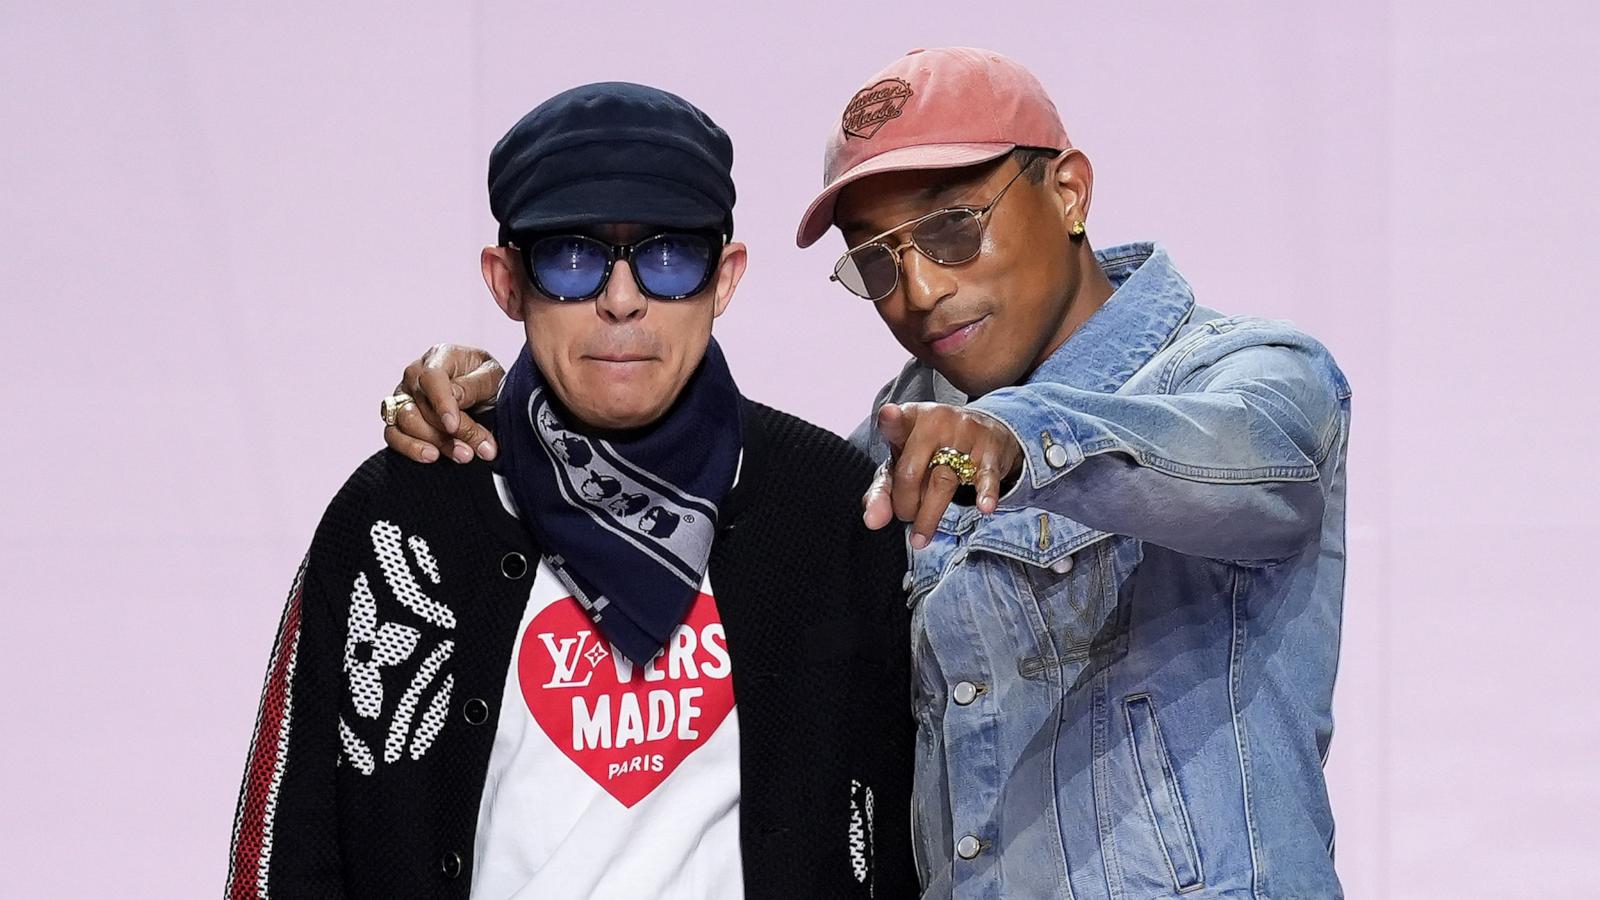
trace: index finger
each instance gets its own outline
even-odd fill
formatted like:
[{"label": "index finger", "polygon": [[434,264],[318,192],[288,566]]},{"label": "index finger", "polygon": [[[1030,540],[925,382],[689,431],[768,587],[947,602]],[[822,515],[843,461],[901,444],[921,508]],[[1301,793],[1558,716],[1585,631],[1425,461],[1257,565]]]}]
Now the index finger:
[{"label": "index finger", "polygon": [[886,403],[876,412],[876,423],[879,433],[890,447],[892,455],[898,455],[903,447],[908,435],[909,422],[901,405],[893,403]]},{"label": "index finger", "polygon": [[446,432],[454,434],[460,422],[459,404],[462,388],[454,383],[449,374],[442,366],[430,361],[424,368],[418,380],[418,384],[433,410],[438,416]]}]

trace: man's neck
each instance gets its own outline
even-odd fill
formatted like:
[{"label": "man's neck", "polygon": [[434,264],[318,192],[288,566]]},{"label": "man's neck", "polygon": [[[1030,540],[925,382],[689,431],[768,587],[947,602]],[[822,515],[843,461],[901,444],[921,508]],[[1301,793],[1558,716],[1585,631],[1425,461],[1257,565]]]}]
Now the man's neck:
[{"label": "man's neck", "polygon": [[1116,290],[1103,271],[1088,244],[1084,243],[1078,251],[1086,258],[1082,270],[1084,274],[1067,308],[1066,314],[1056,335],[1048,344],[1024,378],[1031,376],[1038,366],[1057,352],[1110,298]]}]

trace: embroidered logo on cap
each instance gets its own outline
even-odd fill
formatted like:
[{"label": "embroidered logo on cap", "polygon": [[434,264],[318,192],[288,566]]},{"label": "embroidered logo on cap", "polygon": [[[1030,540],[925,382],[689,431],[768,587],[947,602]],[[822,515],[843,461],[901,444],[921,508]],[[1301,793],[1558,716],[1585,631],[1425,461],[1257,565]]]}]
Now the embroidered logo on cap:
[{"label": "embroidered logo on cap", "polygon": [[901,115],[905,105],[914,92],[908,83],[898,78],[888,78],[861,90],[851,99],[842,116],[842,126],[846,137],[872,138],[887,122]]}]

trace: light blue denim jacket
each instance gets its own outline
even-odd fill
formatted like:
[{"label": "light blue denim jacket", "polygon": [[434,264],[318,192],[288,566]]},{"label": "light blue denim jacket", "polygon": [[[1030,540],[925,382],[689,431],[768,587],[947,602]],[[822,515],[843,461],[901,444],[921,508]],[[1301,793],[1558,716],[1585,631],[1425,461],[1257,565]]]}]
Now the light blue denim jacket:
[{"label": "light blue denim jacket", "polygon": [[[1334,898],[1342,895],[1333,864],[1334,827],[1324,780],[1344,583],[1345,465],[1351,392],[1323,346],[1284,323],[1218,314],[1195,305],[1189,287],[1159,245],[1137,243],[1098,254],[1116,290],[1111,299],[1022,385],[995,391],[969,404],[1004,421],[1025,450],[1024,472],[992,517],[953,505],[908,575],[913,615],[914,706],[919,728],[914,824],[925,897],[1147,900],[1154,898]],[[967,400],[929,369],[913,363],[879,395],[878,401]],[[888,454],[869,417],[852,440],[880,461]]]}]

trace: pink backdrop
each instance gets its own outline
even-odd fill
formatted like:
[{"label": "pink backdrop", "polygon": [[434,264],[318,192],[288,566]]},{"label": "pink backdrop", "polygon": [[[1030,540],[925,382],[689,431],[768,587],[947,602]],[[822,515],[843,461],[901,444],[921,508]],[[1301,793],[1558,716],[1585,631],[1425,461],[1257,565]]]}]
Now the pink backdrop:
[{"label": "pink backdrop", "polygon": [[0,334],[11,409],[1,531],[0,894],[7,897],[209,897],[221,887],[234,802],[269,646],[287,584],[325,502],[380,438],[374,408],[405,360],[440,338],[514,350],[518,333],[492,306],[477,274],[477,248],[493,236],[483,188],[486,151],[507,126],[544,96],[586,80],[637,79],[680,92],[704,107],[734,135],[750,272],[719,332],[746,392],[840,430],[850,428],[901,356],[869,308],[824,281],[838,239],[805,253],[791,246],[796,217],[818,181],[824,132],[859,80],[910,47],[970,43],[1009,52],[1040,74],[1099,172],[1090,235],[1097,245],[1160,238],[1209,305],[1292,318],[1331,344],[1356,386],[1349,591],[1331,775],[1343,876],[1353,897],[1594,897],[1598,654],[1600,593],[1589,579],[1596,479],[1582,454],[1600,438],[1591,386],[1600,258],[1593,249],[1600,18],[1591,2],[1346,2],[1068,3],[762,4],[350,3],[289,5],[22,3],[0,3]]}]

